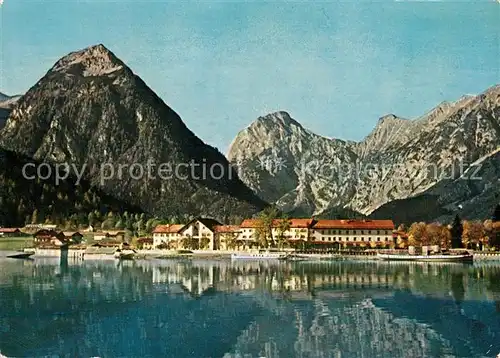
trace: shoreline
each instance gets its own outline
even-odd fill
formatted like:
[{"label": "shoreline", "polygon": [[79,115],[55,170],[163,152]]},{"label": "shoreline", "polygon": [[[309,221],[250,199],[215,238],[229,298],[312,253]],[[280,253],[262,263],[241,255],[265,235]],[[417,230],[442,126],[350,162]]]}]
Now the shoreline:
[{"label": "shoreline", "polygon": [[[136,259],[142,259],[147,260],[156,259],[160,260],[167,259],[227,260],[231,260],[231,254],[248,254],[250,251],[222,250],[193,250],[189,253],[179,252],[176,250],[159,250],[155,249],[151,250],[143,249],[141,250],[136,250]],[[354,260],[358,261],[362,260],[369,261],[380,261],[376,254],[370,254],[322,253],[299,253],[301,256],[305,256],[312,261],[330,261],[334,260],[339,261]],[[500,253],[480,252],[473,252],[473,261],[500,261]],[[61,251],[57,249],[43,249],[36,252],[33,258],[52,257],[61,257]],[[76,258],[85,259],[85,249],[80,248],[76,249],[69,248],[67,258]],[[93,259],[102,259],[109,259],[107,253],[97,253],[91,255]],[[0,250],[0,258],[3,258],[10,254],[19,252],[15,250]]]}]

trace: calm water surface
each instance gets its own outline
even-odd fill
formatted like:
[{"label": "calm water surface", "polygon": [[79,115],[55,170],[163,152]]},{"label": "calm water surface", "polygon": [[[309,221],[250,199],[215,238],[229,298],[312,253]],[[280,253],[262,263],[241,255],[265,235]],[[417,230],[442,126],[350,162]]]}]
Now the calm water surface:
[{"label": "calm water surface", "polygon": [[500,265],[416,264],[364,262],[308,263],[233,263],[222,261],[179,261],[153,260],[121,263],[109,262],[61,262],[57,260],[39,259],[24,262],[0,257],[0,352],[9,357],[265,357],[493,357],[500,353]]}]

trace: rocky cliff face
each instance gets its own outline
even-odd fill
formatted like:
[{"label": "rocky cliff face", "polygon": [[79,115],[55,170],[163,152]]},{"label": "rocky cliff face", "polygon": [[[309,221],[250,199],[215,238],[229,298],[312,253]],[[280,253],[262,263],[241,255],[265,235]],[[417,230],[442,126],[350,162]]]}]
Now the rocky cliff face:
[{"label": "rocky cliff face", "polygon": [[67,55],[56,63],[39,82],[28,91],[17,103],[0,135],[0,145],[10,150],[39,160],[54,163],[68,163],[85,170],[85,176],[93,185],[101,187],[107,193],[141,208],[146,211],[160,215],[201,214],[223,218],[231,214],[248,215],[262,208],[266,204],[240,181],[224,156],[216,149],[205,144],[186,127],[179,116],[171,109],[138,77],[119,59],[103,45],[98,45]]},{"label": "rocky cliff face", "polygon": [[17,101],[20,97],[21,96],[8,96],[2,93],[0,93],[0,128],[1,130],[4,126],[6,121],[12,109]]},{"label": "rocky cliff face", "polygon": [[381,118],[372,132],[362,141],[357,143],[325,138],[311,133],[282,111],[260,118],[238,134],[231,147],[228,156],[230,161],[238,167],[242,178],[253,190],[264,198],[288,209],[301,209],[317,215],[330,207],[346,207],[368,215],[381,206],[392,201],[412,197],[422,193],[448,178],[457,178],[475,161],[488,155],[500,147],[500,86],[495,86],[480,95],[464,97],[453,103],[443,103],[422,117],[410,120],[388,115]]},{"label": "rocky cliff face", "polygon": [[316,211],[325,209],[342,201],[346,197],[352,197],[354,193],[354,188],[349,181],[349,177],[341,176],[335,177],[336,187],[329,185],[332,181],[331,174],[327,169],[323,173],[321,166],[326,169],[355,161],[356,155],[350,144],[339,140],[333,140],[316,135],[305,129],[285,112],[279,112],[260,118],[249,127],[239,134],[231,146],[228,159],[238,168],[241,179],[265,200],[276,203],[286,211],[292,210],[299,207],[305,212],[311,213]]},{"label": "rocky cliff face", "polygon": [[371,218],[382,218],[390,216],[396,221],[402,223],[410,223],[418,221],[430,221],[451,222],[457,212],[466,219],[483,220],[491,218],[495,207],[500,201],[500,150],[498,149],[471,164],[457,179],[444,179],[424,192],[406,199],[396,200],[383,205],[370,214]]}]

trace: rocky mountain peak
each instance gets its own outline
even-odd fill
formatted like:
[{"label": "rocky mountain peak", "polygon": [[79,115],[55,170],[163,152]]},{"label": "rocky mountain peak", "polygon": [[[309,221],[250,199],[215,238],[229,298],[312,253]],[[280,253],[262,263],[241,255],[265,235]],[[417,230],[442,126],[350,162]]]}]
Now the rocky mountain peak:
[{"label": "rocky mountain peak", "polygon": [[[0,146],[19,154],[50,163],[66,163],[84,169],[84,176],[90,183],[117,199],[158,215],[169,213],[201,215],[218,215],[219,219],[227,215],[250,215],[267,205],[245,186],[233,172],[226,158],[214,148],[207,145],[185,126],[178,114],[169,107],[137,76],[105,46],[98,45],[71,53],[61,58],[47,74],[23,96],[11,113],[4,128],[0,132]],[[138,175],[130,171],[132,164],[141,172],[150,162],[157,168],[169,166],[171,172],[162,178],[157,171],[152,175]],[[130,167],[121,173],[114,171],[109,180],[102,180],[101,170],[105,164],[117,168],[122,165]]]},{"label": "rocky mountain peak", "polygon": [[388,114],[379,118],[379,123],[387,122],[388,121],[400,119],[394,114]]},{"label": "rocky mountain peak", "polygon": [[277,111],[258,118],[256,122],[267,125],[271,125],[273,126],[278,125],[283,128],[296,127],[303,128],[301,124],[292,118],[288,112],[284,111]]},{"label": "rocky mountain peak", "polygon": [[60,59],[49,72],[64,72],[85,77],[101,76],[110,75],[125,68],[126,68],[125,64],[120,60],[108,49],[103,44],[99,44],[69,54]]},{"label": "rocky mountain peak", "polygon": [[[494,86],[478,96],[464,96],[456,101],[443,102],[420,117],[408,119],[389,114],[379,118],[373,131],[360,142],[344,142],[321,137],[307,130],[285,130],[281,123],[292,123],[288,117],[274,113],[261,118],[245,131],[240,132],[228,155],[230,161],[239,167],[242,180],[263,198],[285,210],[296,209],[309,214],[323,213],[329,208],[338,207],[352,209],[367,215],[388,202],[405,199],[425,192],[447,175],[457,174],[455,168],[468,161],[482,158],[498,148],[500,144],[500,86]],[[266,166],[262,158],[278,164]],[[273,123],[266,127],[258,123]],[[296,125],[287,128],[300,128]]]}]

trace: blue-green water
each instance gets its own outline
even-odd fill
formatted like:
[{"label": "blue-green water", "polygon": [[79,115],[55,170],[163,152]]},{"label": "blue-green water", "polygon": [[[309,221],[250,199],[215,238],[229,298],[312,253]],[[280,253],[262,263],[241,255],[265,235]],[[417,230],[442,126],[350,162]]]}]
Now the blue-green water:
[{"label": "blue-green water", "polygon": [[54,260],[19,261],[0,257],[0,352],[9,357],[265,357],[495,357],[500,351],[500,265],[471,265],[393,264],[377,262],[299,263],[233,263],[222,261],[169,261],[155,260],[118,263],[112,262],[61,262]]}]

